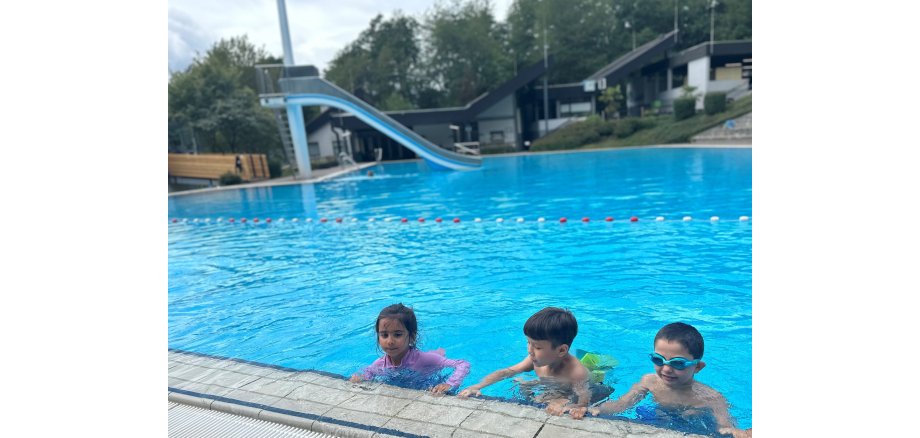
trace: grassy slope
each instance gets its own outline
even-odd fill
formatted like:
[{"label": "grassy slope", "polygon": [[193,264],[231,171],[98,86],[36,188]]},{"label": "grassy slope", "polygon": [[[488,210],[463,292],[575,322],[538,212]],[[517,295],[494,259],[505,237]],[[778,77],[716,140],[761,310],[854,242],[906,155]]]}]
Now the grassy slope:
[{"label": "grassy slope", "polygon": [[655,127],[637,132],[625,138],[608,138],[599,142],[586,145],[580,148],[585,149],[679,143],[689,143],[691,137],[712,127],[720,125],[727,120],[752,112],[752,95],[748,95],[727,105],[725,112],[712,115],[707,115],[703,112],[682,121],[675,121],[672,115],[659,116]]}]

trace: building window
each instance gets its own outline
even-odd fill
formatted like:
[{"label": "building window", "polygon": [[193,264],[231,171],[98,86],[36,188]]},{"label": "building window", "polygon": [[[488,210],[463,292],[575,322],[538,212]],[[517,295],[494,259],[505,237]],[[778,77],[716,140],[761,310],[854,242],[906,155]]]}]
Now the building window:
[{"label": "building window", "polygon": [[504,143],[504,131],[491,131],[490,134],[490,143]]},{"label": "building window", "polygon": [[572,102],[570,103],[564,103],[560,105],[560,117],[570,117],[583,115],[591,113],[591,102]]},{"label": "building window", "polygon": [[312,157],[319,157],[320,155],[319,143],[317,142],[309,142],[308,145],[309,156]]}]

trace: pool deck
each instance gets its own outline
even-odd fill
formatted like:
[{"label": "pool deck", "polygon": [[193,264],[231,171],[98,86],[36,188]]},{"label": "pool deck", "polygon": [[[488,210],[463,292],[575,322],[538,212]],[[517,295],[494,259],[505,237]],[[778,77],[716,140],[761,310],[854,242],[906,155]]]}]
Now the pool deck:
[{"label": "pool deck", "polygon": [[596,437],[635,438],[696,437],[701,436],[625,421],[591,418],[580,420],[549,415],[539,408],[496,400],[475,398],[463,399],[450,395],[434,396],[426,392],[401,388],[379,383],[351,383],[341,376],[320,371],[298,370],[169,349],[168,372],[168,401],[295,427],[309,431],[343,437],[504,437],[511,438]]}]

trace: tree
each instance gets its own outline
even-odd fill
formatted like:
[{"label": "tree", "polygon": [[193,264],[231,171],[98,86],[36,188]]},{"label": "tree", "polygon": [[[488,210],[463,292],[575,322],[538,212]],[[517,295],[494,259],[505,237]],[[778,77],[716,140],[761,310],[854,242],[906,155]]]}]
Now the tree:
[{"label": "tree", "polygon": [[512,65],[506,61],[503,51],[502,29],[496,23],[488,0],[471,0],[465,3],[455,0],[447,4],[438,4],[433,11],[425,18],[426,45],[424,49],[426,76],[432,81],[427,85],[429,89],[442,90],[445,95],[441,104],[452,106],[465,104],[511,77]]},{"label": "tree", "polygon": [[619,118],[619,109],[624,100],[624,96],[622,92],[619,84],[614,86],[606,88],[598,99],[600,102],[605,104],[604,113],[605,111],[605,119],[609,119],[610,117]]},{"label": "tree", "polygon": [[360,34],[357,40],[338,53],[324,73],[325,78],[345,89],[373,105],[385,110],[409,109],[413,108],[418,95],[418,64],[420,51],[416,35],[420,24],[413,18],[404,16],[398,10],[392,19],[386,20],[379,14],[370,22],[369,27]]},{"label": "tree", "polygon": [[260,107],[255,89],[255,64],[278,62],[263,50],[255,48],[245,36],[218,41],[204,56],[197,57],[185,71],[175,73],[170,77],[168,89],[169,102],[168,115],[171,141],[177,141],[190,131],[201,152],[242,153],[264,153],[277,158],[283,157],[280,140],[270,110]]}]

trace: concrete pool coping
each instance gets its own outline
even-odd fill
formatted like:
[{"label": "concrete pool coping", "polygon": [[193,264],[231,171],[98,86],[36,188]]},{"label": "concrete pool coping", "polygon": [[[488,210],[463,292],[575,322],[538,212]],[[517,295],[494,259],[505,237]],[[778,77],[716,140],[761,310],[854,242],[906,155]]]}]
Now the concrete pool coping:
[{"label": "concrete pool coping", "polygon": [[170,349],[168,363],[168,401],[272,422],[337,436],[363,438],[391,436],[408,437],[504,437],[508,438],[599,437],[633,438],[638,437],[663,438],[700,436],[628,421],[594,418],[579,420],[548,415],[540,408],[498,400],[478,398],[461,399],[452,395],[434,396],[426,392],[401,388],[379,383],[365,382],[356,385],[335,374],[312,370],[298,370],[235,359],[211,356],[192,352]]}]

